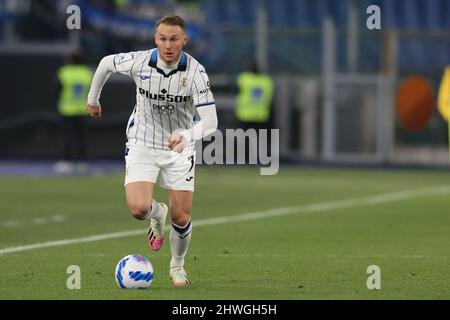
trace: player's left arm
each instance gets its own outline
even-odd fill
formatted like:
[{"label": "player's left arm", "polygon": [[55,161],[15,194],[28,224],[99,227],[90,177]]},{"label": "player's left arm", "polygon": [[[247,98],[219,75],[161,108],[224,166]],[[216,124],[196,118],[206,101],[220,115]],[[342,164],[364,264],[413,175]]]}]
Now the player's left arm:
[{"label": "player's left arm", "polygon": [[200,119],[193,127],[170,135],[169,140],[169,148],[174,151],[181,153],[188,143],[194,141],[202,139],[212,133],[217,129],[218,123],[216,108],[213,95],[210,89],[210,85],[208,77],[203,67],[200,65],[194,77],[193,89],[192,90],[193,102]]}]

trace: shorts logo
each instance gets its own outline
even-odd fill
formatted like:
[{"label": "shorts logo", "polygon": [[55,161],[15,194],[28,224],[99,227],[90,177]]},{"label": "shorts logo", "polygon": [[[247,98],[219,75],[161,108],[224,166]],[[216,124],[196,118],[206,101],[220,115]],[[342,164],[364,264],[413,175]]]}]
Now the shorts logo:
[{"label": "shorts logo", "polygon": [[189,182],[193,179],[193,176],[188,177],[190,178],[186,178],[186,181]]}]

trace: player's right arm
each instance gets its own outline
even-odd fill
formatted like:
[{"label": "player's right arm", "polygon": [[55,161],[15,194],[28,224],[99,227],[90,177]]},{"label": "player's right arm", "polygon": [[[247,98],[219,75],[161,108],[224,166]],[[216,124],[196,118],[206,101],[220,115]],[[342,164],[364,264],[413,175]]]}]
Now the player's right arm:
[{"label": "player's right arm", "polygon": [[133,65],[136,54],[135,52],[130,52],[128,53],[122,53],[114,55],[110,55],[106,56],[101,60],[93,77],[86,105],[86,108],[91,117],[96,119],[101,117],[102,109],[99,100],[103,86],[106,82],[112,73],[116,73],[119,72],[123,74],[130,75],[130,71]]}]

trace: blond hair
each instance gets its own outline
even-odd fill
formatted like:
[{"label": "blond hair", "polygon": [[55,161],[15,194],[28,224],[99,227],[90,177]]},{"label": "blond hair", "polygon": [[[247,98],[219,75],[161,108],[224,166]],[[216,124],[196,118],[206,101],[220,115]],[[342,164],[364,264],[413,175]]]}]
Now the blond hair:
[{"label": "blond hair", "polygon": [[179,26],[184,32],[186,31],[184,19],[179,16],[175,15],[168,15],[156,21],[156,28],[157,28],[162,24],[170,26]]}]

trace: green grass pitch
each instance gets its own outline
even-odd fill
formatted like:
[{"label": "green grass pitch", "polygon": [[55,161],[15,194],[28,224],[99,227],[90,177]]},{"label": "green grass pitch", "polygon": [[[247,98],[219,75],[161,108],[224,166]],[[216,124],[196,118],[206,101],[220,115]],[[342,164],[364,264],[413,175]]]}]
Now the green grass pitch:
[{"label": "green grass pitch", "polygon": [[[190,249],[186,261],[186,268],[194,284],[188,287],[173,287],[168,276],[170,249],[167,241],[160,252],[151,252],[146,243],[145,232],[148,222],[134,220],[126,209],[122,174],[105,176],[62,178],[0,178],[0,250],[58,240],[75,239],[130,230],[142,230],[142,233],[118,238],[4,253],[0,255],[0,299],[272,299],[450,299],[450,172],[430,171],[295,168],[282,168],[276,176],[260,176],[258,167],[214,167],[198,166],[193,215],[193,232]],[[114,277],[115,265],[124,255],[139,253],[149,258],[155,268],[155,278],[150,288],[145,290],[124,290],[117,287]],[[66,272],[68,265],[78,265],[81,270],[81,290],[69,290],[65,284],[69,276]],[[369,290],[367,267],[376,264],[381,270],[381,289]],[[158,188],[156,195],[160,200],[166,200],[165,191]],[[212,218],[235,217],[230,221]]]}]

